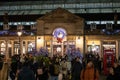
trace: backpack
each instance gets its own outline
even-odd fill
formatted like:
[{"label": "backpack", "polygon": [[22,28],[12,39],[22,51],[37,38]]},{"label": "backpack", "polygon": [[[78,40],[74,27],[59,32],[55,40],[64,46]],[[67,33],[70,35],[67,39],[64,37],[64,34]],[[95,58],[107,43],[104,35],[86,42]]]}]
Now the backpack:
[{"label": "backpack", "polygon": [[60,71],[59,66],[60,65],[55,64],[54,67],[54,74],[57,75],[58,75]]}]

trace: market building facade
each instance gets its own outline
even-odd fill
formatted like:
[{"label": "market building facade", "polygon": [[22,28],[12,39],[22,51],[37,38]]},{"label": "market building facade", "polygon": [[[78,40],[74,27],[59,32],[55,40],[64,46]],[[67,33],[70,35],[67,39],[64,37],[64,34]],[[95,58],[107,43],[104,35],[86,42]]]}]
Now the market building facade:
[{"label": "market building facade", "polygon": [[[11,57],[12,55],[22,53],[20,54],[25,54],[31,51],[37,50],[38,52],[41,47],[47,48],[49,52],[49,56],[51,56],[51,58],[54,54],[58,54],[62,55],[66,54],[66,50],[69,49],[75,48],[79,48],[81,52],[83,55],[87,53],[92,51],[94,55],[95,54],[99,54],[100,57],[104,57],[104,50],[109,49],[109,50],[113,50],[113,56],[115,56],[118,60],[120,44],[120,40],[119,35],[106,35],[105,32],[95,28],[95,26],[91,26],[93,27],[89,30],[86,29],[85,27],[86,27],[84,18],[82,18],[62,8],[59,8],[47,13],[41,17],[36,20],[36,24],[33,25],[35,26],[28,27],[32,29],[28,31],[26,30],[25,32],[25,28],[21,27],[21,25],[17,26],[19,27],[15,29],[17,30],[11,30],[16,27],[8,27],[8,23],[7,25],[3,27],[4,31],[1,31],[1,34],[5,34],[0,37],[0,48],[1,54],[6,55],[7,58]],[[22,33],[21,35],[17,35],[18,31],[21,31]],[[8,32],[12,31],[11,32],[11,33]]]}]

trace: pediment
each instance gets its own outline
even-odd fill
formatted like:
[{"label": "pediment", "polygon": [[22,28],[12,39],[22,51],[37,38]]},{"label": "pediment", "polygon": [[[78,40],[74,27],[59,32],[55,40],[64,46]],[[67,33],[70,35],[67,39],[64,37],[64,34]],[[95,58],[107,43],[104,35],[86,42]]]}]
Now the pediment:
[{"label": "pediment", "polygon": [[82,20],[84,19],[80,17],[75,15],[75,14],[72,13],[65,9],[61,8],[58,8],[54,10],[45,14],[45,15],[39,18],[38,20],[42,20],[46,22],[52,21],[56,22],[54,21],[57,21],[57,18],[60,22],[60,20],[63,21],[64,19],[64,23],[66,21],[73,21],[71,22],[75,21],[76,22],[78,20]]},{"label": "pediment", "polygon": [[40,17],[37,21],[37,34],[41,35],[45,34],[47,35],[51,35],[53,33],[54,29],[58,28],[62,28],[66,30],[67,34],[73,35],[74,34],[78,34],[78,32],[79,32],[83,33],[82,29],[83,30],[84,23],[84,19],[78,16],[77,16],[74,14],[65,9],[61,8],[58,8],[54,10],[45,14],[44,16]]}]

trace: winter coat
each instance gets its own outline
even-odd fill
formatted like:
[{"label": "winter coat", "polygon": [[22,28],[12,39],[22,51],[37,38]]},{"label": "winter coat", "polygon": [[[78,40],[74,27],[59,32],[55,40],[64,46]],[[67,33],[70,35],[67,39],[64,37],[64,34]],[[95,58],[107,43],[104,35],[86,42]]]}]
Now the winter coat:
[{"label": "winter coat", "polygon": [[109,74],[106,79],[107,80],[117,80],[117,77],[115,75]]},{"label": "winter coat", "polygon": [[23,67],[21,71],[19,72],[17,80],[35,80],[35,77],[33,71],[27,67]]},{"label": "winter coat", "polygon": [[62,61],[61,63],[62,71],[64,75],[67,75],[67,62],[65,61],[66,62]]},{"label": "winter coat", "polygon": [[3,65],[3,61],[1,59],[0,61],[0,70],[2,70]]},{"label": "winter coat", "polygon": [[82,70],[80,77],[81,77],[81,80],[99,80],[99,74],[98,70],[93,67],[89,68],[90,67],[86,67],[86,68]]},{"label": "winter coat", "polygon": [[115,73],[116,79],[114,80],[120,80],[120,66],[119,66],[115,68],[113,68]]},{"label": "winter coat", "polygon": [[79,62],[75,62],[72,68],[72,80],[80,80],[80,74],[82,70],[83,67],[81,63]]}]

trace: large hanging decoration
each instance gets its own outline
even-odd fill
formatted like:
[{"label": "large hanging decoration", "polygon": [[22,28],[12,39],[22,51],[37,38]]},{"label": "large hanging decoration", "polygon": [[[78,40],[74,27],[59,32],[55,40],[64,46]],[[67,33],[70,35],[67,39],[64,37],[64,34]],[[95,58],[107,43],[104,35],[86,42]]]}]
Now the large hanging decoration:
[{"label": "large hanging decoration", "polygon": [[62,43],[62,39],[64,38],[64,33],[60,32],[57,34],[57,41],[58,43]]},{"label": "large hanging decoration", "polygon": [[62,43],[63,38],[66,36],[66,31],[65,30],[61,28],[58,28],[54,30],[53,35],[57,40],[57,43]]}]

